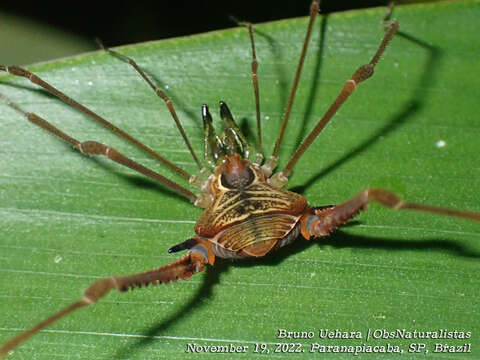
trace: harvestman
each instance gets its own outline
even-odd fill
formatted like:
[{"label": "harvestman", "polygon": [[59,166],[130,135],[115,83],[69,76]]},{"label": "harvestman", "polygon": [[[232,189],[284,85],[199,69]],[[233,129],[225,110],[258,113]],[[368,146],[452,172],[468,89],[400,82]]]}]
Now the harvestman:
[{"label": "harvestman", "polygon": [[263,163],[260,115],[260,101],[257,71],[258,65],[256,57],[252,24],[247,23],[252,53],[252,79],[256,106],[257,138],[255,159],[252,163],[248,159],[251,149],[224,102],[220,102],[220,114],[224,129],[220,135],[216,135],[207,105],[202,105],[202,115],[204,126],[204,154],[206,165],[202,165],[185,133],[170,99],[162,90],[158,89],[140,67],[132,59],[107,48],[109,53],[130,64],[145,80],[160,98],[164,100],[199,170],[200,176],[192,175],[169,161],[147,146],[25,69],[15,66],[0,65],[0,70],[26,78],[77,109],[88,115],[163,164],[181,176],[200,192],[195,193],[127,157],[111,147],[95,141],[79,142],[34,113],[27,112],[0,94],[2,100],[25,116],[28,120],[70,144],[84,155],[102,155],[115,162],[132,169],[176,192],[198,207],[205,209],[195,226],[195,236],[170,248],[169,253],[188,250],[187,254],[178,261],[154,270],[131,275],[104,278],[92,284],[81,299],[12,339],[1,347],[0,356],[5,356],[23,342],[44,328],[77,309],[94,303],[113,289],[124,291],[138,287],[189,278],[194,274],[203,271],[206,264],[213,265],[216,257],[227,258],[261,257],[273,250],[291,243],[301,234],[306,239],[326,236],[352,218],[361,210],[365,210],[369,202],[374,201],[395,210],[408,209],[466,218],[480,221],[480,214],[423,205],[406,202],[392,192],[382,189],[367,189],[342,204],[316,207],[309,206],[303,196],[283,189],[295,165],[339,108],[355,90],[358,84],[372,76],[374,68],[399,27],[398,21],[389,22],[386,32],[376,52],[369,63],[359,67],[345,84],[337,97],[310,133],[303,141],[282,171],[274,173],[277,164],[278,154],[292,108],[314,21],[319,10],[319,0],[314,0],[311,5],[309,22],[298,65],[279,132],[272,155]]}]

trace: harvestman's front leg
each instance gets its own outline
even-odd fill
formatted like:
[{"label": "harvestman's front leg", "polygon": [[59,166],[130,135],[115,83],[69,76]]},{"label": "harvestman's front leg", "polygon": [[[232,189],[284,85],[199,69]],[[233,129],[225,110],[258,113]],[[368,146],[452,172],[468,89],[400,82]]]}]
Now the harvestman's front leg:
[{"label": "harvestman's front leg", "polygon": [[70,144],[84,155],[102,155],[115,162],[138,172],[164,185],[187,199],[197,207],[205,208],[211,203],[211,196],[206,193],[195,194],[186,188],[131,159],[111,147],[95,141],[87,141],[81,142],[65,133],[44,119],[34,113],[27,112],[0,93],[0,100],[16,110],[25,116],[27,120]]},{"label": "harvestman's front leg", "polygon": [[477,221],[480,221],[480,214],[466,211],[460,211],[438,207],[406,202],[398,195],[388,190],[377,188],[364,190],[356,196],[348,201],[336,206],[315,208],[311,208],[309,212],[302,218],[301,225],[302,235],[308,239],[312,236],[317,237],[327,236],[333,230],[339,227],[352,218],[361,210],[366,210],[368,203],[373,201],[383,205],[393,210],[401,210],[406,209],[464,218]]},{"label": "harvestman's front leg", "polygon": [[[201,172],[208,175],[208,171],[203,167],[198,158],[187,136],[175,110],[174,106],[172,102],[165,92],[158,88],[152,81],[142,68],[131,58],[109,48],[105,48],[103,44],[97,39],[97,41],[101,48],[119,59],[131,65],[137,72],[148,84],[152,89],[165,103],[171,115],[174,120],[179,131],[191,155],[198,167]],[[192,177],[189,181],[201,188],[203,183],[199,178]]]},{"label": "harvestman's front leg", "polygon": [[251,65],[252,82],[253,86],[256,109],[257,139],[256,152],[254,163],[258,165],[262,163],[263,159],[262,140],[261,121],[260,102],[260,98],[258,80],[258,63],[256,55],[253,25],[248,22],[243,22],[233,19],[240,26],[244,26],[247,28],[249,35],[251,47],[251,57],[252,55]]},{"label": "harvestman's front leg", "polygon": [[[0,71],[4,71],[12,75],[26,78],[32,83],[37,85],[48,91],[51,94],[85,114],[104,126],[111,131],[132,144],[147,154],[151,156],[187,180],[191,182],[192,175],[177,166],[135,138],[111,123],[98,114],[94,112],[85,106],[79,103],[75,100],[54,87],[33,73],[23,68],[16,66],[12,66],[0,65]],[[3,101],[10,105],[19,111],[27,115],[25,111],[21,110],[18,106],[13,106],[10,100],[3,96],[2,97]],[[53,133],[58,136],[54,131]]]},{"label": "harvestman's front leg", "polygon": [[388,45],[399,28],[398,21],[393,21],[388,26],[385,34],[376,52],[368,64],[359,67],[351,77],[346,82],[344,86],[335,100],[330,106],[322,117],[308,135],[302,142],[283,170],[275,174],[269,179],[269,183],[276,187],[283,187],[287,182],[292,170],[298,161],[342,105],[355,90],[360,83],[368,79],[373,75],[374,69]]},{"label": "harvestman's front leg", "polygon": [[82,307],[93,304],[106,295],[112,290],[117,290],[122,292],[151,284],[155,286],[160,283],[166,283],[180,279],[186,280],[196,273],[204,271],[204,264],[214,265],[214,255],[208,244],[198,243],[189,250],[188,254],[176,262],[159,268],[155,270],[124,276],[116,276],[100,279],[88,287],[81,299],[37,324],[33,327],[10,340],[0,348],[0,358],[4,357],[22,343],[43,329],[76,310]]}]

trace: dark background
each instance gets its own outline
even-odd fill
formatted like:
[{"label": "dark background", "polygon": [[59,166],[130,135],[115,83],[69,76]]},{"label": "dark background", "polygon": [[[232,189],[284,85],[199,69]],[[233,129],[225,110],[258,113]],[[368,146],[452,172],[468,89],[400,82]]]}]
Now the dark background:
[{"label": "dark background", "polygon": [[[311,0],[292,0],[288,1],[214,0],[177,0],[137,1],[95,2],[86,0],[77,2],[61,2],[39,1],[30,3],[19,1],[2,1],[0,11],[50,25],[64,31],[90,39],[98,37],[108,46],[112,46],[197,33],[236,26],[229,18],[230,15],[255,23],[307,15]],[[345,1],[324,0],[321,6],[321,13],[328,13],[356,8],[385,6],[389,0],[367,0]]]}]

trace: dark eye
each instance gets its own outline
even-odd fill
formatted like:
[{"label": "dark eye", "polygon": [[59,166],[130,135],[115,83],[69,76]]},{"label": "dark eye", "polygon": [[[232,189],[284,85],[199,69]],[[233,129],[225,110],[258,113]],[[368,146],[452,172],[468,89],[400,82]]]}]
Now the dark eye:
[{"label": "dark eye", "polygon": [[221,174],[221,184],[225,187],[231,189],[237,189],[244,188],[251,184],[255,177],[253,172],[250,167],[246,167],[240,171],[225,172]]}]

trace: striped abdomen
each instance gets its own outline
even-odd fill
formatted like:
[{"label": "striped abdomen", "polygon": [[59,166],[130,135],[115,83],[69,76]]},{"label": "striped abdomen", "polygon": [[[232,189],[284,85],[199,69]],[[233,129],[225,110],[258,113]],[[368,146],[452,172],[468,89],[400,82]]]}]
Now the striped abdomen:
[{"label": "striped abdomen", "polygon": [[209,241],[216,255],[220,257],[235,257],[262,256],[277,246],[283,246],[286,242],[285,238],[290,235],[307,207],[307,200],[299,194],[271,186],[267,181],[261,168],[236,154],[232,157],[227,156],[224,162],[217,169],[213,178],[210,183],[210,193],[213,197],[211,204],[205,210],[195,226],[195,231],[198,237]]},{"label": "striped abdomen", "polygon": [[209,239],[212,243],[212,247],[216,255],[225,258],[254,257],[259,257],[264,255],[276,247],[284,245],[294,239],[298,235],[298,231],[294,230],[299,218],[298,216],[283,214],[272,214],[261,216],[253,217],[245,221],[226,228],[220,232],[213,238]]}]

